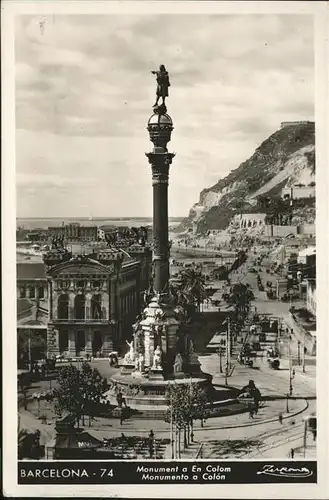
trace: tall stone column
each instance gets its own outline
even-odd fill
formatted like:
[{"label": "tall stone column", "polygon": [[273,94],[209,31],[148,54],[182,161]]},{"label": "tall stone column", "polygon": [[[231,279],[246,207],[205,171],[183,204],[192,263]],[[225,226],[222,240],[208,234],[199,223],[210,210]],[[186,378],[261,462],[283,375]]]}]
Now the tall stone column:
[{"label": "tall stone column", "polygon": [[74,306],[75,296],[74,292],[69,292],[69,297],[68,314],[68,319],[72,320],[73,318],[74,320]]},{"label": "tall stone column", "polygon": [[91,297],[92,299],[91,292],[90,294],[89,292],[85,294],[85,319],[91,319]]},{"label": "tall stone column", "polygon": [[91,355],[92,355],[92,345],[93,337],[94,333],[91,328],[87,328],[85,329],[86,341],[85,350],[86,354]]},{"label": "tall stone column", "polygon": [[167,151],[167,142],[169,142],[173,127],[171,118],[166,114],[158,114],[152,116],[149,121],[148,126],[151,140],[154,144],[153,151],[146,154],[151,165],[152,171],[153,201],[153,263],[154,281],[153,286],[155,293],[164,297],[168,295],[169,271],[169,250],[168,227],[168,196],[169,168],[175,155]]}]

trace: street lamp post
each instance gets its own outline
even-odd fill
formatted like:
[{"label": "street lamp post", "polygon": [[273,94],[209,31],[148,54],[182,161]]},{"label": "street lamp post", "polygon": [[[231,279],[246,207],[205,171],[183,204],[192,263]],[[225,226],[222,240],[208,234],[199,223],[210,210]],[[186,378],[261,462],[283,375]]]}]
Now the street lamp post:
[{"label": "street lamp post", "polygon": [[172,396],[172,392],[170,395],[170,431],[171,449],[171,455],[173,460],[175,458],[174,453],[174,438],[173,419],[173,413]]},{"label": "street lamp post", "polygon": [[286,413],[289,413],[289,395],[287,392],[286,397]]},{"label": "street lamp post", "polygon": [[219,357],[219,367],[220,373],[223,373],[222,362],[222,348],[221,345],[217,351],[217,353]]},{"label": "street lamp post", "polygon": [[227,323],[226,342],[226,356],[225,375],[225,385],[227,385],[227,382],[230,365],[230,319],[228,316]]},{"label": "street lamp post", "polygon": [[294,377],[293,371],[292,368],[291,348],[291,344],[289,340],[289,395],[291,398],[293,390],[292,381]]},{"label": "street lamp post", "polygon": [[297,348],[297,358],[298,366],[300,366],[300,342],[298,339]]},{"label": "street lamp post", "polygon": [[304,427],[303,444],[304,454],[304,458],[306,457],[306,453],[307,439],[307,427],[308,421],[306,418],[304,421]]},{"label": "street lamp post", "polygon": [[305,331],[304,334],[303,348],[302,355],[302,370],[304,374],[305,372]]}]

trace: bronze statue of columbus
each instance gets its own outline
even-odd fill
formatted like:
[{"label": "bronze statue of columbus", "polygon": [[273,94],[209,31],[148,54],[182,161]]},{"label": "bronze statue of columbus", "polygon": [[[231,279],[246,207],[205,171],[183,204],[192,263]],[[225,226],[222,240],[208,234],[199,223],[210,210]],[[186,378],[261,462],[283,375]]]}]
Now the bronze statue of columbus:
[{"label": "bronze statue of columbus", "polygon": [[161,64],[158,71],[151,71],[151,73],[156,75],[157,84],[156,97],[156,101],[154,105],[155,108],[158,104],[160,97],[162,98],[162,105],[165,105],[165,98],[168,97],[168,89],[170,85],[169,77],[169,73],[166,70],[165,65]]}]

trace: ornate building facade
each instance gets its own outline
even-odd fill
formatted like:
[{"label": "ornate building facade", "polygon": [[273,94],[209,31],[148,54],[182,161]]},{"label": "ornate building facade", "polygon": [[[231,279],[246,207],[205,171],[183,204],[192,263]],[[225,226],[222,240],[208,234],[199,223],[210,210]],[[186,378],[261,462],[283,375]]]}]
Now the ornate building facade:
[{"label": "ornate building facade", "polygon": [[31,331],[43,328],[47,337],[47,352],[49,356],[58,355],[69,357],[106,356],[113,350],[118,350],[132,335],[132,325],[142,306],[143,291],[149,286],[151,274],[151,252],[148,248],[135,245],[130,253],[109,249],[104,249],[87,256],[73,256],[52,249],[44,258],[44,265],[38,264],[37,273],[35,264],[17,264],[18,330],[27,328]]}]

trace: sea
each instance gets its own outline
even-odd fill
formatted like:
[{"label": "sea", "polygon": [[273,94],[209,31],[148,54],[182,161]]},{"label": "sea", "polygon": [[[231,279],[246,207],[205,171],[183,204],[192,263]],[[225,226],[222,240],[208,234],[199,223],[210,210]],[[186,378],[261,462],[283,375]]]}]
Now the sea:
[{"label": "sea", "polygon": [[[16,218],[16,226],[27,230],[46,229],[49,227],[54,227],[63,225],[70,223],[79,223],[85,226],[96,226],[105,225],[109,226],[130,227],[151,226],[153,221],[152,217],[119,217],[115,218],[101,217],[94,217],[90,218],[86,217],[68,218],[56,217],[58,218]],[[169,217],[169,226],[174,227],[180,224],[184,217]]]}]

